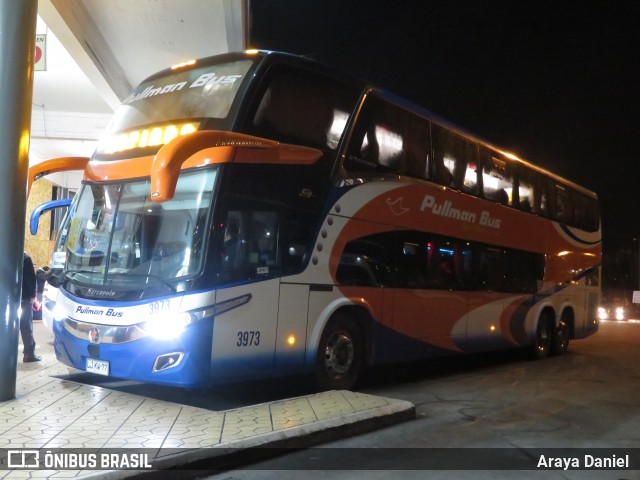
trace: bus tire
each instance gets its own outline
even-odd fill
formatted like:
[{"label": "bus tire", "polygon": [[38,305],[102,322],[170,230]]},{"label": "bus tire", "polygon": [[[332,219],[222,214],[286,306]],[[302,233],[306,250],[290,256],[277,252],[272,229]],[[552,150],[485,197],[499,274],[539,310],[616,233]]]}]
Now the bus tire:
[{"label": "bus tire", "polygon": [[548,357],[550,354],[552,346],[554,329],[553,321],[548,314],[544,313],[540,315],[536,329],[535,341],[532,350],[533,357],[536,359],[542,359]]},{"label": "bus tire", "polygon": [[570,329],[568,321],[565,317],[564,313],[561,318],[558,326],[555,330],[551,347],[551,355],[560,355],[565,353],[568,349],[569,344],[570,340]]},{"label": "bus tire", "polygon": [[353,387],[359,376],[364,362],[364,345],[362,333],[356,321],[348,315],[339,312],[334,314],[325,327],[320,340],[316,359],[315,374],[316,383],[321,390],[342,389],[349,389]]}]

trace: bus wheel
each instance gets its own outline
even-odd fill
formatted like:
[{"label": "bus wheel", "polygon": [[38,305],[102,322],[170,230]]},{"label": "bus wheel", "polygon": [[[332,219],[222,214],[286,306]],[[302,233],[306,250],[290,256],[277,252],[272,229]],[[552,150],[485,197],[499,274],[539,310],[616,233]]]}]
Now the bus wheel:
[{"label": "bus wheel", "polygon": [[555,334],[553,337],[553,341],[551,347],[551,355],[560,355],[565,353],[568,349],[570,338],[569,326],[566,320],[564,315],[560,319],[559,326],[555,330]]},{"label": "bus wheel", "polygon": [[323,390],[336,389],[351,389],[358,378],[363,362],[364,353],[362,335],[359,327],[354,319],[345,314],[337,313],[328,322],[322,334],[319,345],[316,362],[315,375],[318,386]]},{"label": "bus wheel", "polygon": [[538,325],[537,325],[535,342],[533,346],[533,354],[534,358],[539,359],[545,358],[549,356],[551,350],[554,330],[552,321],[548,315],[542,314],[538,320]]}]

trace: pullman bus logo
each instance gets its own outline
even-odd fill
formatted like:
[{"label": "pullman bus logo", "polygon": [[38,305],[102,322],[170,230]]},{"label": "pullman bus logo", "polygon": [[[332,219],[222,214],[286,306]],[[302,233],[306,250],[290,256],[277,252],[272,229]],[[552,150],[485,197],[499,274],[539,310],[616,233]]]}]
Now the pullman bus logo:
[{"label": "pullman bus logo", "polygon": [[89,332],[89,339],[91,343],[95,344],[99,343],[100,339],[100,334],[98,328],[93,327]]}]

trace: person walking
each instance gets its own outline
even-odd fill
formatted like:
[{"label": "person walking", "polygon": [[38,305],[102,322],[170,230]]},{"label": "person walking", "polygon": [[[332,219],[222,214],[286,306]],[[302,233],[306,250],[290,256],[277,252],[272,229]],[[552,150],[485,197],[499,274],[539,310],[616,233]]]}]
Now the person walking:
[{"label": "person walking", "polygon": [[39,356],[35,355],[35,349],[36,343],[33,334],[33,315],[32,304],[37,297],[36,286],[36,275],[31,257],[25,252],[23,254],[23,271],[21,301],[20,328],[23,346],[23,363],[37,362],[43,359]]}]

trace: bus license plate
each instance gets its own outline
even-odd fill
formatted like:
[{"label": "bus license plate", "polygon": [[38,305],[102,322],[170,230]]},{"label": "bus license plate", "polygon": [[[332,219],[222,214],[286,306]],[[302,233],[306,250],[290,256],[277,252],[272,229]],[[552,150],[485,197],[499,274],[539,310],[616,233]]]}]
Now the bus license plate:
[{"label": "bus license plate", "polygon": [[86,367],[86,371],[89,372],[107,376],[109,375],[109,362],[107,361],[100,360],[89,358],[87,358]]}]

